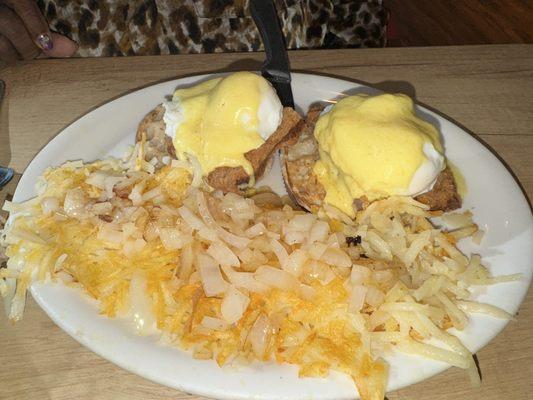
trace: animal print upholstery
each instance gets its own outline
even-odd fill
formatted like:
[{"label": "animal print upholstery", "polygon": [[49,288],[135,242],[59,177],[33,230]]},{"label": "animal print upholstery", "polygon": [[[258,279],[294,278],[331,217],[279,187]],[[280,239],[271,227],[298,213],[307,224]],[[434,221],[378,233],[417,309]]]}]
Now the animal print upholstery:
[{"label": "animal print upholstery", "polygon": [[[66,35],[79,43],[79,56],[111,56],[254,51],[262,49],[260,39],[248,9],[248,0],[129,0],[38,0],[39,5],[53,30]],[[367,47],[380,47],[385,45],[385,29],[388,16],[380,0],[359,1],[341,0],[275,0],[288,48],[293,49],[314,48]]]}]

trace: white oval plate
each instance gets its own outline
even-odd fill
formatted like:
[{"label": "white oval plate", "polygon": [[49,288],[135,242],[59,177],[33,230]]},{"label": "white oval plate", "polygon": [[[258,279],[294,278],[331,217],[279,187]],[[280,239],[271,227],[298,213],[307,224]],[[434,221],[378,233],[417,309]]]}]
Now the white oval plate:
[{"label": "white oval plate", "polygon": [[[295,366],[256,363],[250,366],[219,368],[214,361],[194,360],[188,353],[156,343],[156,338],[138,336],[127,321],[109,319],[98,315],[96,303],[77,290],[51,284],[34,284],[31,289],[34,298],[55,323],[82,344],[101,356],[127,370],[159,383],[187,392],[224,399],[347,399],[356,397],[356,389],[351,380],[342,374],[332,373],[327,379],[313,378],[299,379]],[[475,220],[486,233],[481,246],[463,244],[463,251],[479,253],[494,275],[523,272],[525,278],[519,282],[501,284],[479,290],[475,294],[476,300],[496,305],[513,314],[517,311],[527,291],[532,276],[533,262],[533,220],[529,206],[519,187],[509,172],[491,152],[465,131],[437,114],[419,106],[420,115],[439,127],[445,142],[447,157],[463,172],[469,192],[464,200],[464,208],[473,210]],[[35,195],[34,184],[45,168],[59,165],[65,161],[81,159],[91,161],[111,155],[120,156],[133,141],[138,122],[178,86],[190,84],[207,77],[195,76],[162,83],[133,92],[110,102],[85,115],[63,130],[34,158],[21,179],[14,197],[14,201],[23,201]],[[294,73],[292,84],[296,103],[300,111],[306,110],[311,102],[335,98],[344,93],[377,91],[352,82],[313,75]],[[448,365],[418,357],[394,354],[387,359],[391,365],[388,387],[390,391],[421,381],[446,369]],[[479,315],[472,315],[467,329],[458,335],[471,351],[476,352],[502,330],[507,322]],[[279,191],[284,191],[278,164],[276,164],[264,182]]]}]

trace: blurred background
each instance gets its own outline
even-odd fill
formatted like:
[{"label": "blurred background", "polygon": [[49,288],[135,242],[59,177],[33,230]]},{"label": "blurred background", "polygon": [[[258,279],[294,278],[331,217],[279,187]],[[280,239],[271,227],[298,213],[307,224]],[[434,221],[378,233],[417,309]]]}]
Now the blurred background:
[{"label": "blurred background", "polygon": [[[506,43],[533,43],[533,0],[370,0],[366,1],[334,0],[275,0],[288,48],[296,49],[460,45]],[[111,56],[254,51],[261,49],[259,36],[249,13],[247,0],[69,0],[37,0],[38,4],[52,30],[69,37],[79,43],[79,49],[75,56]]]},{"label": "blurred background", "polygon": [[431,46],[518,43],[533,43],[533,1],[529,0],[384,0],[383,5],[388,10],[390,17],[388,28],[388,38],[387,45],[392,47],[407,46]]}]

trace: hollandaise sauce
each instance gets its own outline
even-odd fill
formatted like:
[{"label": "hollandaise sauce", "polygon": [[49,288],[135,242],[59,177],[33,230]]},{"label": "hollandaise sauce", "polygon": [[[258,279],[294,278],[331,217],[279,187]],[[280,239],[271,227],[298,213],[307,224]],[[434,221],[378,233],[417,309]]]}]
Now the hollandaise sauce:
[{"label": "hollandaise sauce", "polygon": [[248,175],[253,177],[253,167],[245,157],[245,153],[262,145],[265,140],[261,134],[265,129],[261,116],[266,112],[277,113],[278,119],[272,128],[266,127],[267,135],[272,133],[277,127],[281,113],[281,105],[270,84],[261,76],[248,72],[238,72],[222,78],[211,79],[191,87],[176,90],[171,104],[166,105],[165,121],[167,125],[167,133],[172,137],[178,158],[183,158],[191,154],[199,160],[204,176],[219,166],[235,167],[242,166]]},{"label": "hollandaise sauce", "polygon": [[371,201],[392,195],[406,195],[413,196],[430,190],[445,164],[438,132],[434,126],[416,116],[412,100],[408,96],[387,94],[376,96],[358,95],[345,97],[319,118],[315,127],[314,134],[318,142],[320,158],[313,170],[326,191],[325,202],[334,206],[350,216],[354,216],[353,201],[364,196]]}]

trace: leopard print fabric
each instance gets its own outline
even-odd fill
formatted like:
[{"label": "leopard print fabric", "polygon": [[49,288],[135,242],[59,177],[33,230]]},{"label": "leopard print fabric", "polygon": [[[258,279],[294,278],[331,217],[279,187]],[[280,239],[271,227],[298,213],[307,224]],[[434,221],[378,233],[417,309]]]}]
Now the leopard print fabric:
[{"label": "leopard print fabric", "polygon": [[[38,4],[53,30],[68,36],[80,44],[78,55],[82,57],[226,52],[255,51],[262,49],[260,38],[248,8],[248,0],[128,0],[38,0]],[[359,47],[380,47],[385,45],[386,24],[388,16],[380,0],[359,1],[341,0],[275,0],[288,49]]]}]

